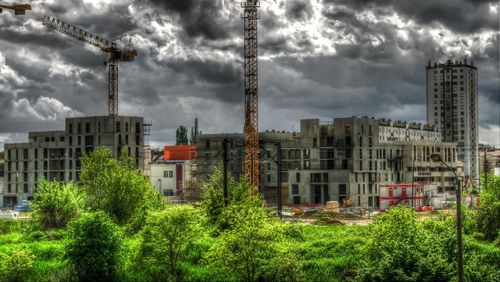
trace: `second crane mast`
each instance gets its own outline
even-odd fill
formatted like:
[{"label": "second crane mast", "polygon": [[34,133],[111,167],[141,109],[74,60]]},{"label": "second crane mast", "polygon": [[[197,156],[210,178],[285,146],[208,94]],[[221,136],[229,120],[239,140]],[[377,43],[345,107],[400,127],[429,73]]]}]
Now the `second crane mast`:
[{"label": "second crane mast", "polygon": [[54,17],[45,16],[43,20],[43,24],[55,30],[74,38],[99,48],[109,55],[108,64],[108,109],[109,115],[118,115],[118,62],[129,62],[134,60],[137,55],[137,51],[134,49],[126,49],[118,47],[117,43],[104,39],[96,35],[74,26]]},{"label": "second crane mast", "polygon": [[245,140],[245,156],[244,171],[255,190],[259,191],[259,99],[259,93],[258,56],[257,33],[257,21],[259,17],[256,10],[259,6],[259,1],[253,0],[249,0],[241,5],[244,9],[243,13],[244,37],[244,63],[245,87],[245,126],[244,130]]}]

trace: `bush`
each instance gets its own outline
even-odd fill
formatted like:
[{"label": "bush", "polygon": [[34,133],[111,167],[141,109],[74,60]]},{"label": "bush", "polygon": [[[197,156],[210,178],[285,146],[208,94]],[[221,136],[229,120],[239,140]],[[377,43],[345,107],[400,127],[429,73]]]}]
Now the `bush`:
[{"label": "bush", "polygon": [[[207,182],[203,183],[201,192],[202,202],[202,208],[205,212],[210,223],[214,224],[221,230],[230,228],[231,220],[231,212],[229,212],[229,217],[223,215],[224,213],[228,214],[224,203],[223,182],[223,169],[220,163]],[[253,188],[249,183],[248,179],[244,177],[237,183],[230,173],[228,176],[228,206],[235,204],[237,204],[241,207],[254,207],[258,208],[264,205],[262,198],[254,192]]]},{"label": "bush", "polygon": [[80,281],[111,281],[115,279],[118,259],[122,240],[121,230],[114,224],[106,213],[101,212],[83,214],[80,218],[71,221],[68,227],[68,237],[65,256],[69,261],[73,267]]},{"label": "bush", "polygon": [[85,156],[81,159],[83,169],[80,178],[83,188],[86,192],[88,197],[88,203],[93,210],[102,210],[106,212],[119,223],[124,223],[128,222],[138,209],[147,201],[148,193],[153,190],[149,181],[135,166],[134,160],[122,153],[118,160],[113,157],[109,149],[103,148],[98,148],[90,154]]},{"label": "bush", "polygon": [[50,182],[42,178],[41,178],[38,186],[35,191],[34,200],[32,204],[34,220],[44,229],[61,228],[65,227],[69,221],[79,215],[83,208],[84,204],[84,199],[83,195],[76,185],[71,183],[67,184],[63,184],[55,182]]},{"label": "bush", "polygon": [[491,241],[495,240],[499,236],[500,232],[500,176],[488,175],[488,187],[484,187],[481,193],[481,199],[477,222],[479,231],[484,234],[484,238]]},{"label": "bush", "polygon": [[7,282],[26,281],[32,270],[35,257],[30,250],[24,250],[19,249],[11,251],[8,255],[0,253],[0,282],[6,281]]},{"label": "bush", "polygon": [[421,223],[418,222],[414,211],[410,209],[402,207],[390,208],[388,212],[375,218],[367,245],[364,254],[363,266],[359,272],[359,278],[363,281],[449,281],[453,275],[452,265],[447,258],[441,254],[442,249],[448,249],[440,242],[435,240],[435,236],[430,236],[425,231]]},{"label": "bush", "polygon": [[195,245],[198,241],[204,238],[203,231],[201,227],[201,216],[197,210],[189,206],[180,206],[175,205],[166,207],[165,211],[153,212],[148,215],[144,229],[140,232],[141,240],[138,256],[136,260],[139,264],[135,265],[136,271],[144,273],[143,278],[152,281],[166,280],[177,281],[183,280],[186,271],[186,260],[188,253]]}]

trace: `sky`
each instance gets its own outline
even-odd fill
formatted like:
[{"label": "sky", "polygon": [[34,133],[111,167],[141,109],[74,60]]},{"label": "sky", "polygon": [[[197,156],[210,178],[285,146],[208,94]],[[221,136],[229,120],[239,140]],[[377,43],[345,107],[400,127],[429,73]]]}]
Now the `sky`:
[{"label": "sky", "polygon": [[[138,52],[137,60],[120,64],[119,79],[119,111],[121,115],[142,116],[153,123],[150,139],[153,146],[175,143],[175,129],[181,124],[191,129],[197,116],[202,133],[242,132],[244,120],[243,66],[242,61],[243,29],[241,1],[225,0],[36,0],[28,1],[34,9],[22,17],[5,10],[0,16],[0,152],[6,142],[27,142],[27,131],[64,130],[64,117],[107,115],[107,72],[104,65],[107,57],[101,50],[42,26],[43,15],[53,16],[125,46],[131,43]],[[260,4],[259,37],[259,131],[272,130],[298,131],[300,119],[315,118],[328,122],[336,117],[365,116],[426,123],[425,68],[429,61],[444,62],[449,59],[474,61],[479,73],[479,107],[480,141],[500,146],[499,1],[478,0],[262,0]]]}]

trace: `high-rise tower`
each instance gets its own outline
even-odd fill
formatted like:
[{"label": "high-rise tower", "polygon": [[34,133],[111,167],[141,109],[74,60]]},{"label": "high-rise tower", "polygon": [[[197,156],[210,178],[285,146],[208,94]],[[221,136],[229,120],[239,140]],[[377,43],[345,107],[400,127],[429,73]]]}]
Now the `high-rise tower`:
[{"label": "high-rise tower", "polygon": [[445,63],[435,63],[432,65],[430,61],[426,69],[427,91],[427,121],[429,124],[436,125],[442,133],[445,142],[454,142],[458,143],[458,147],[459,157],[464,163],[465,176],[472,178],[473,182],[478,181],[479,177],[478,148],[478,82],[477,69],[472,62],[468,64],[466,59],[462,62],[449,60]]},{"label": "high-rise tower", "polygon": [[249,179],[254,188],[258,191],[259,179],[259,147],[258,124],[258,51],[257,30],[258,16],[257,9],[259,6],[259,2],[255,0],[249,0],[241,5],[244,9],[242,16],[244,23],[244,77],[245,99],[245,114],[244,135],[245,143],[244,166],[244,173]]}]

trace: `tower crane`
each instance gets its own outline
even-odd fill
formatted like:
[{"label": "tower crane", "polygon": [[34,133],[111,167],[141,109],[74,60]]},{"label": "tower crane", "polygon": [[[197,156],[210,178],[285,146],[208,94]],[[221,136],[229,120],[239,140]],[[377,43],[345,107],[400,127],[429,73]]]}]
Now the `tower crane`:
[{"label": "tower crane", "polygon": [[3,9],[9,9],[14,10],[16,16],[17,15],[25,15],[25,11],[27,10],[31,10],[31,5],[27,4],[18,3],[14,2],[15,3],[10,3],[2,1],[0,1],[0,13],[2,13]]},{"label": "tower crane", "polygon": [[244,172],[250,181],[255,190],[259,191],[259,144],[258,121],[258,53],[257,30],[258,14],[257,9],[259,6],[259,1],[255,0],[248,0],[241,5],[244,9],[242,16],[244,23],[244,77],[245,99],[245,113],[244,136],[245,143],[244,162]]},{"label": "tower crane", "polygon": [[137,55],[137,51],[134,49],[126,49],[118,46],[116,42],[109,41],[89,32],[88,32],[54,17],[46,16],[43,19],[43,24],[57,31],[96,47],[107,53],[109,57],[107,62],[108,72],[108,109],[109,115],[118,115],[118,62],[129,62],[133,61]]}]

